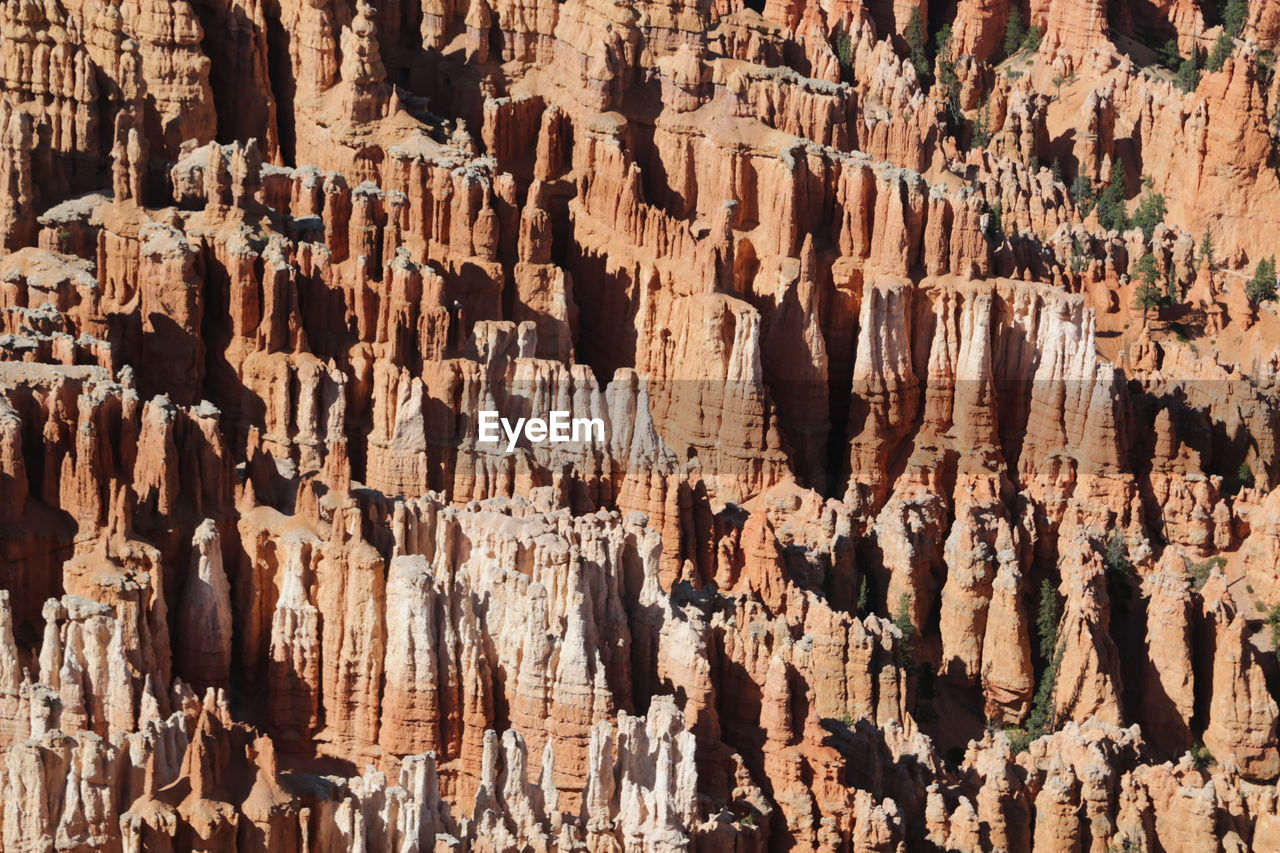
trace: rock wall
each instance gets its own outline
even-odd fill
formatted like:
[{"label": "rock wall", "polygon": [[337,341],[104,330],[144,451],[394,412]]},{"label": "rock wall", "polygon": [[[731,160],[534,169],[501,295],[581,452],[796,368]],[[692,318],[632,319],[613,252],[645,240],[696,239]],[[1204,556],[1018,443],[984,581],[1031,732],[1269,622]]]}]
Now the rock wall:
[{"label": "rock wall", "polygon": [[[230,0],[10,1],[0,13],[0,838],[3,850],[331,851],[1232,851],[1280,847],[1277,661],[1280,441],[1275,390],[1280,324],[1258,263],[1277,254],[1275,14],[1257,2],[1239,11],[1186,2],[712,2]],[[604,429],[557,443],[483,441],[481,410],[513,420],[562,411]]]}]

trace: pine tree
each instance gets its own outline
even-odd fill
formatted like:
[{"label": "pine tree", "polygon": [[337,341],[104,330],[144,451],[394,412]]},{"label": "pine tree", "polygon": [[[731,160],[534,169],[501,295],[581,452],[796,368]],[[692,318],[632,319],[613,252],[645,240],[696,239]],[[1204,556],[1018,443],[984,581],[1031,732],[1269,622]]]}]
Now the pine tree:
[{"label": "pine tree", "polygon": [[1276,66],[1276,53],[1272,50],[1259,50],[1256,55],[1256,76],[1260,89],[1264,91],[1269,91],[1275,76]]},{"label": "pine tree", "polygon": [[1229,0],[1223,12],[1224,30],[1232,37],[1238,37],[1242,30],[1248,15],[1248,6],[1246,0]]},{"label": "pine tree", "polygon": [[842,69],[847,70],[851,69],[852,63],[852,42],[850,34],[841,27],[837,27],[835,34],[835,51],[840,65]]},{"label": "pine tree", "polygon": [[1241,488],[1253,488],[1256,481],[1252,469],[1249,465],[1247,459],[1238,466],[1236,479]]},{"label": "pine tree", "polygon": [[998,200],[995,205],[985,208],[984,234],[991,242],[998,243],[1003,241],[1005,236],[1002,224],[1002,204]]},{"label": "pine tree", "polygon": [[1163,301],[1165,305],[1173,306],[1179,304],[1182,300],[1183,295],[1181,286],[1176,277],[1172,265],[1166,268],[1165,279],[1165,291],[1163,295]]},{"label": "pine tree", "polygon": [[946,24],[938,33],[936,43],[939,76],[938,81],[942,87],[948,103],[952,127],[959,128],[963,126],[963,115],[960,104],[960,86],[951,44],[952,34],[951,24]]},{"label": "pine tree", "polygon": [[1246,286],[1246,293],[1251,303],[1256,305],[1264,301],[1275,300],[1277,293],[1276,270],[1275,256],[1263,259],[1258,262],[1253,276]]},{"label": "pine tree", "polygon": [[1206,262],[1210,271],[1214,266],[1214,246],[1210,230],[1206,227],[1200,246],[1200,256],[1202,261]]},{"label": "pine tree", "polygon": [[927,34],[919,7],[914,7],[903,35],[909,50],[910,60],[922,85],[929,80],[931,67],[926,50]]},{"label": "pine tree", "polygon": [[1154,255],[1148,253],[1141,258],[1136,266],[1135,271],[1140,277],[1141,283],[1135,292],[1135,307],[1145,311],[1158,308],[1165,304],[1166,300],[1165,296],[1155,284],[1158,274],[1156,267]]},{"label": "pine tree", "polygon": [[1142,256],[1135,265],[1134,274],[1145,284],[1154,284],[1158,279],[1158,269],[1155,257],[1153,253],[1148,252]]},{"label": "pine tree", "polygon": [[1058,599],[1056,590],[1050,580],[1046,579],[1041,583],[1040,598],[1037,619],[1037,633],[1041,658],[1047,661],[1051,659],[1057,645],[1057,635],[1060,616]]},{"label": "pine tree", "polygon": [[1229,33],[1224,32],[1219,35],[1212,49],[1206,62],[1206,69],[1211,72],[1221,71],[1225,64],[1226,59],[1230,57],[1234,50],[1234,40]]},{"label": "pine tree", "polygon": [[1097,210],[1098,219],[1103,228],[1109,231],[1124,231],[1128,226],[1128,219],[1125,207],[1126,192],[1125,183],[1125,168],[1122,158],[1116,157],[1112,165],[1109,180],[1098,199]]},{"label": "pine tree", "polygon": [[1124,535],[1120,529],[1114,529],[1106,544],[1103,556],[1104,565],[1108,571],[1127,578],[1133,576],[1134,572],[1133,566],[1129,559],[1127,545]]},{"label": "pine tree", "polygon": [[1200,73],[1194,52],[1192,56],[1182,61],[1175,74],[1175,84],[1185,92],[1192,92],[1198,87]]},{"label": "pine tree", "polygon": [[1028,33],[1021,12],[1015,5],[1010,14],[1006,27],[1003,45],[1005,56],[1010,56],[1019,51]]},{"label": "pine tree", "polygon": [[990,130],[990,117],[988,104],[984,102],[980,108],[973,124],[970,142],[970,148],[981,148],[990,144],[992,137]]},{"label": "pine tree", "polygon": [[1274,651],[1280,652],[1280,603],[1265,610],[1266,616],[1266,623],[1270,631],[1270,636]]},{"label": "pine tree", "polygon": [[906,666],[914,655],[917,630],[911,614],[911,599],[907,593],[901,593],[898,604],[898,609],[893,616],[893,623],[898,629],[902,637],[902,642],[899,648],[899,664]]},{"label": "pine tree", "polygon": [[1162,223],[1167,212],[1167,207],[1164,196],[1158,193],[1151,193],[1143,197],[1131,219],[1131,225],[1140,228],[1148,241],[1152,239],[1156,227]]},{"label": "pine tree", "polygon": [[1028,30],[1022,44],[1023,49],[1033,53],[1038,51],[1044,35],[1044,28],[1037,26],[1031,26]]},{"label": "pine tree", "polygon": [[1078,240],[1073,236],[1072,238],[1069,265],[1070,269],[1073,274],[1079,275],[1084,269],[1087,264],[1087,260],[1080,244]]},{"label": "pine tree", "polygon": [[1041,658],[1047,662],[1038,684],[1027,720],[1026,729],[1027,741],[1046,733],[1052,723],[1052,701],[1063,650],[1058,643],[1058,626],[1060,615],[1057,593],[1050,581],[1046,579],[1041,586],[1037,622],[1037,629]]},{"label": "pine tree", "polygon": [[1069,191],[1071,197],[1079,209],[1082,216],[1086,216],[1093,208],[1096,199],[1091,181],[1082,173],[1077,173],[1070,186]]}]

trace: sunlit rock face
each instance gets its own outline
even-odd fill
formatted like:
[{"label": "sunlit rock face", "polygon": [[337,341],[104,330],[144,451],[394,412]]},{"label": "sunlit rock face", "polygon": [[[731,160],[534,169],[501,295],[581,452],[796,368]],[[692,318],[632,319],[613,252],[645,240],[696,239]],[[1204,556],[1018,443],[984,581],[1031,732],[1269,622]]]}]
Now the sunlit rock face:
[{"label": "sunlit rock face", "polygon": [[1271,4],[1068,0],[871,1],[605,0],[7,0],[0,15],[0,848],[13,851],[652,851],[869,853],[1279,850],[1280,502],[1280,329],[1274,296],[1280,224],[1276,142],[1280,16]]}]

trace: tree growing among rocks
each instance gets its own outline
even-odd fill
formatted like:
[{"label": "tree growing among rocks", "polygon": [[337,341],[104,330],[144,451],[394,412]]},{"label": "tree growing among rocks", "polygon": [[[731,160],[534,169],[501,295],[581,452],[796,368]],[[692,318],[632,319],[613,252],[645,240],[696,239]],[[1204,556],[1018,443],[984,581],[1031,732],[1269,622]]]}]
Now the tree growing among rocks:
[{"label": "tree growing among rocks", "polygon": [[1261,259],[1255,268],[1255,272],[1246,286],[1246,294],[1250,302],[1254,305],[1275,299],[1277,294],[1276,267],[1275,256]]},{"label": "tree growing among rocks", "polygon": [[1126,194],[1125,179],[1125,166],[1122,158],[1116,157],[1113,161],[1108,182],[1098,198],[1096,211],[1099,222],[1105,230],[1121,232],[1127,228],[1129,222],[1125,205]]}]

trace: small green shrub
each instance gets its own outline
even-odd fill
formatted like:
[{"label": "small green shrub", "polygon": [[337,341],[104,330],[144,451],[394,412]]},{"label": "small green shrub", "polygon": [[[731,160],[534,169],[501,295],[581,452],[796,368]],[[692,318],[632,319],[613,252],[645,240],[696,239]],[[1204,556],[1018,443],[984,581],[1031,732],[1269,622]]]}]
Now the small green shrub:
[{"label": "small green shrub", "polygon": [[1203,588],[1214,568],[1220,570],[1226,565],[1226,559],[1220,555],[1198,562],[1187,561],[1187,567],[1191,580],[1192,589],[1198,592]]},{"label": "small green shrub", "polygon": [[1189,751],[1194,765],[1198,770],[1206,770],[1214,761],[1214,756],[1202,743],[1198,742],[1194,743]]},{"label": "small green shrub", "polygon": [[1027,751],[1031,742],[1032,742],[1044,733],[1033,732],[1021,727],[1011,727],[1004,729],[1004,733],[1009,737],[1013,754],[1016,755]]},{"label": "small green shrub", "polygon": [[1107,542],[1103,554],[1104,567],[1110,572],[1126,579],[1133,579],[1136,573],[1128,554],[1127,543],[1122,530],[1114,529]]},{"label": "small green shrub", "polygon": [[1273,651],[1280,651],[1280,603],[1267,608],[1265,620],[1269,630]]}]

